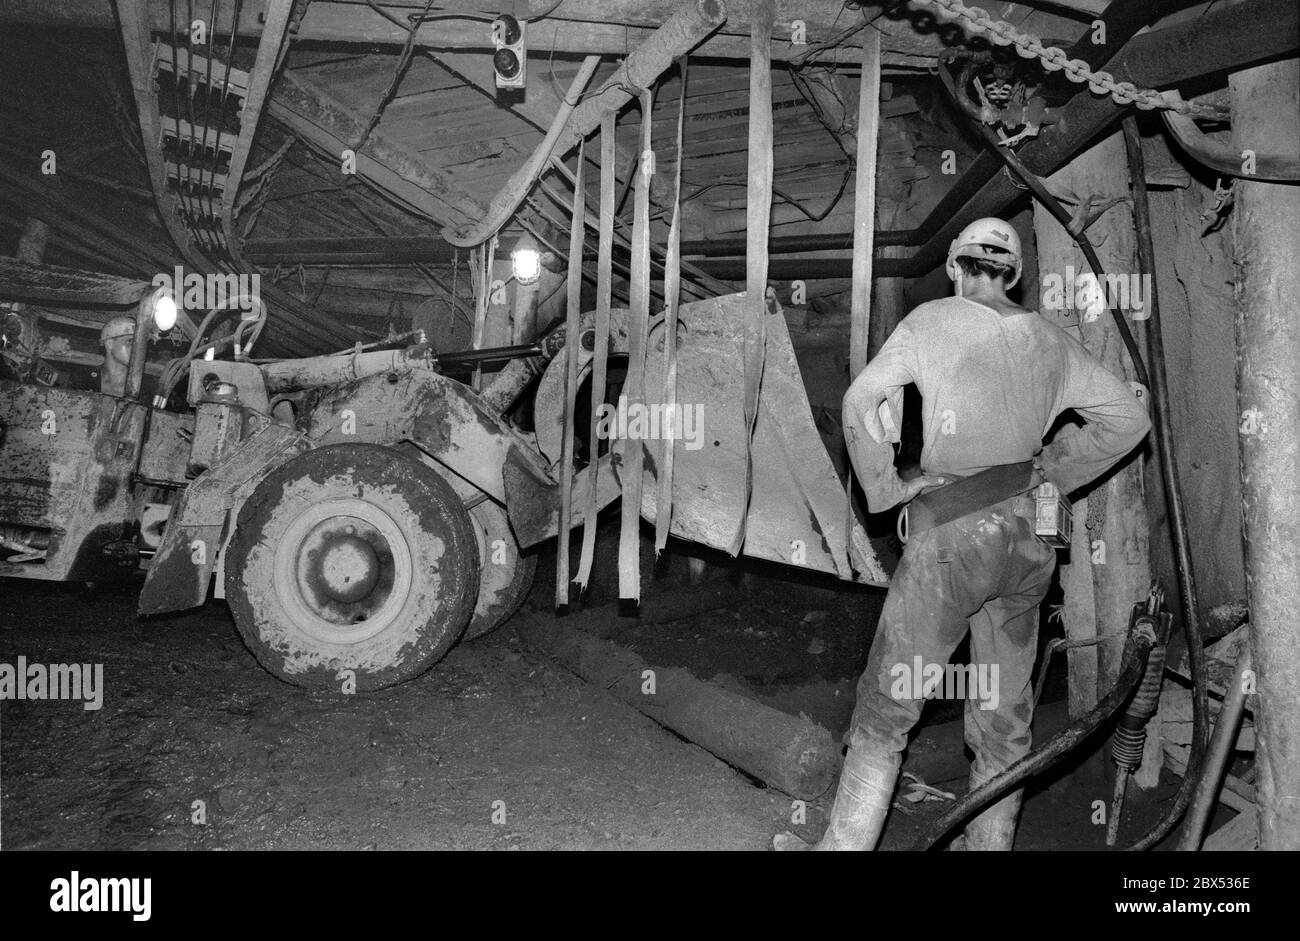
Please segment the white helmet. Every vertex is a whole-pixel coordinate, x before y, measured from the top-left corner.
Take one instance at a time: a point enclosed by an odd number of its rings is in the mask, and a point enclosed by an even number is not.
[[[113,339],[125,336],[133,336],[135,332],[135,322],[132,318],[124,316],[116,316],[106,322],[101,330],[100,337],[101,345]]]
[[[975,221],[966,226],[952,242],[949,249],[946,264],[946,271],[950,280],[956,281],[958,273],[956,262],[957,257],[970,257],[1013,266],[1013,275],[1006,287],[1011,287],[1019,281],[1022,271],[1022,254],[1019,236],[1009,223],[997,218],[987,217]],[[1000,252],[989,252],[988,248],[998,249]]]

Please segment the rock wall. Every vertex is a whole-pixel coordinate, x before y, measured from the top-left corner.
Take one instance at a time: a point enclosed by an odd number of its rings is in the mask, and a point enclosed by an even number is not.
[[[1150,194],[1159,297],[1177,457],[1185,502],[1202,616],[1214,606],[1245,597],[1242,543],[1241,488],[1238,467],[1232,245],[1229,225],[1209,232],[1201,215],[1213,202],[1213,182],[1192,178],[1186,187],[1152,190]],[[1149,462],[1147,475],[1152,565],[1176,605],[1171,545],[1164,496],[1157,467]]]

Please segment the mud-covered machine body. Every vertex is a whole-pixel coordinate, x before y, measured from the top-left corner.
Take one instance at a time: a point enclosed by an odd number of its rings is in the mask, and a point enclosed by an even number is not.
[[[151,324],[143,301],[124,395],[4,380],[0,389],[0,576],[57,581],[108,581],[146,572],[138,609],[149,616],[195,607],[213,593],[228,602],[244,640],[272,673],[299,685],[382,687],[418,675],[459,639],[485,634],[512,614],[527,593],[537,561],[520,550],[505,509],[507,475],[520,499],[545,501],[555,485],[538,450],[468,387],[441,374],[431,353],[422,345],[262,363],[196,359],[189,366],[186,413],[163,409],[143,395],[145,356]]]
[[[515,354],[481,393],[443,374],[424,345],[267,362],[195,358],[188,363],[187,412],[166,411],[144,397],[142,377],[150,328],[141,304],[125,395],[0,382],[0,576],[64,580],[100,580],[146,570],[138,609],[149,616],[202,605],[210,588],[230,605],[239,632],[265,668],[287,681],[304,686],[379,688],[419,675],[460,639],[485,634],[515,611],[529,588],[536,562],[528,550],[558,532],[564,367],[559,329]],[[731,295],[683,305],[677,364],[677,401],[699,408],[696,439],[677,443],[670,532],[679,539],[725,549],[746,514],[744,554],[872,585],[888,579],[851,507],[814,424],[780,309],[769,318],[763,384],[752,438],[742,417],[744,296]],[[609,446],[573,475],[574,494],[585,494],[595,473],[598,510],[620,497],[621,448],[646,447],[642,518],[654,522],[657,442],[625,440]],[[655,407],[664,371],[661,318],[652,323],[646,366],[647,406]],[[533,431],[522,431],[505,416],[524,390],[532,390]],[[588,318],[577,353],[580,383],[591,369],[593,332]],[[626,317],[615,311],[609,355],[626,353]],[[574,500],[573,526],[582,524],[585,500]]]

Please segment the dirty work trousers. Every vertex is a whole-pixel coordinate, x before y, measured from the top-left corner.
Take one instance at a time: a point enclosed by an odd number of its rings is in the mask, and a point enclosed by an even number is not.
[[[1038,607],[1048,589],[1055,564],[1055,551],[1033,535],[1033,500],[1024,494],[912,536],[893,577],[864,672],[857,686],[857,700],[850,734],[853,747],[864,747],[881,756],[901,754],[925,703],[910,680],[918,662],[943,668],[969,630],[972,665],[984,671],[990,685],[996,664],[996,708],[982,708],[977,688],[966,688],[965,739],[975,756],[972,771],[977,780],[988,780],[1030,751],[1033,696],[1031,681],[1036,652]],[[954,695],[946,682],[935,691],[937,695]],[[983,698],[991,706],[993,696]]]

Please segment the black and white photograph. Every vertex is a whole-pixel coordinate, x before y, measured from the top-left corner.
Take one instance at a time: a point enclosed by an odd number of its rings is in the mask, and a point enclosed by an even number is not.
[[[256,878],[315,893],[353,870],[376,892],[428,851],[479,861],[488,851],[881,852],[894,855],[847,876],[890,870],[921,905],[933,879],[1023,880],[1048,913],[1059,884],[1113,922],[1158,913],[1209,918],[1221,931],[1266,908],[1255,860],[1300,848],[1300,9],[1294,0],[432,0],[0,0],[0,856],[35,888],[10,891],[25,910],[143,923],[185,904],[165,880]],[[754,878],[824,879],[803,863],[753,856]],[[1032,861],[1050,851],[1084,882]],[[512,882],[504,862],[465,871]]]

